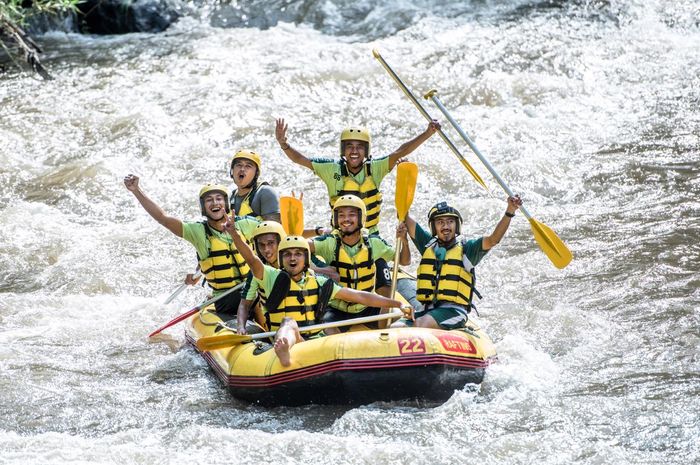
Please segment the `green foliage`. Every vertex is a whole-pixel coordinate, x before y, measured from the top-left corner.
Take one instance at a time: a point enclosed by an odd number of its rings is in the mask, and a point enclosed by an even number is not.
[[[77,11],[77,5],[83,0],[34,0],[30,3],[25,0],[2,0],[0,3],[0,22],[4,22],[17,25],[22,25],[31,17],[38,14],[53,14],[65,11]]]

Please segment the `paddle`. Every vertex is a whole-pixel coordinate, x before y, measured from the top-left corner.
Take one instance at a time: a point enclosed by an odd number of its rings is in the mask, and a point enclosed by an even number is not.
[[[156,335],[165,329],[176,324],[194,314],[200,310],[215,302],[229,294],[233,292],[241,289],[245,282],[242,282],[237,285],[206,301],[196,306],[190,310],[178,316],[167,323],[161,327],[149,334],[148,337],[152,337]]]
[[[429,121],[434,120],[428,113],[419,101],[406,86],[399,77],[387,63],[376,49],[372,50],[375,58],[376,58],[394,80],[404,93],[412,102],[423,116]],[[467,170],[481,186],[488,191],[487,186],[479,175],[466,160],[448,136],[440,128],[438,132],[443,140],[460,161]]]
[[[196,343],[197,349],[201,351],[212,351],[256,340],[269,338],[274,336],[277,332],[273,331],[249,335],[229,334],[201,337]],[[396,310],[389,313],[346,320],[313,325],[299,328],[300,333],[319,331],[324,329],[371,322],[376,321],[393,318],[399,318],[403,316],[403,312]]]
[[[294,197],[285,196],[280,198],[280,209],[281,223],[288,235],[295,235],[299,236],[303,234],[304,226],[304,211],[301,197],[298,199]]]
[[[397,170],[395,204],[399,222],[405,221],[414,197],[418,173],[418,168],[417,164],[410,162],[398,163]],[[399,262],[402,242],[397,239],[394,261],[394,265],[392,277],[390,298],[394,299],[398,276]]]
[[[519,208],[523,213],[530,223],[532,232],[537,243],[553,264],[560,269],[566,267],[572,259],[572,253],[552,229],[536,220],[532,217],[523,205]],[[488,161],[481,153],[479,149],[453,118],[437,96],[437,90],[431,90],[423,97],[426,99],[431,99],[445,116],[460,135],[486,167],[509,197],[515,196],[512,191]]]
[[[173,301],[188,285],[185,281],[164,301],[164,305],[166,305]],[[193,280],[197,280],[200,276],[201,278],[201,273],[198,266],[196,272],[192,275]]]

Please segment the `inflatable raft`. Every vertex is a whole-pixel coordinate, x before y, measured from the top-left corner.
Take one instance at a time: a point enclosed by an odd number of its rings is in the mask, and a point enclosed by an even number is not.
[[[234,397],[265,406],[319,404],[339,404],[354,405],[414,398],[435,401],[445,401],[457,390],[469,383],[481,383],[485,370],[497,358],[493,341],[471,320],[464,329],[448,331],[419,328],[397,328],[354,331],[311,339],[293,346],[291,350],[292,364],[288,367],[282,366],[270,344],[262,341],[250,342],[200,353]],[[186,326],[186,338],[196,349],[196,341],[201,337],[225,334],[230,331],[217,326],[221,321],[217,315],[205,311],[190,318]]]

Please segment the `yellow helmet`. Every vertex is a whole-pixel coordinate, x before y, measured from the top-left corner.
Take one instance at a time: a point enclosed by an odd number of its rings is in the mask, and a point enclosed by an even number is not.
[[[267,220],[257,225],[253,232],[252,237],[254,241],[259,236],[266,234],[276,234],[279,236],[279,240],[282,241],[287,235],[282,225],[275,221],[271,221]]]
[[[436,236],[436,231],[434,225],[435,218],[447,216],[456,218],[456,235],[460,235],[461,231],[461,225],[463,221],[461,215],[458,210],[450,206],[445,202],[440,202],[431,208],[429,212],[428,217],[429,222],[432,236]]]
[[[333,210],[332,225],[334,229],[339,229],[337,209],[341,207],[354,207],[360,210],[360,222],[357,228],[362,228],[366,221],[366,205],[360,198],[354,195],[348,194],[340,197],[336,200],[333,206]]]
[[[300,248],[305,250],[305,254],[306,258],[305,262],[304,271],[306,271],[309,267],[310,254],[310,250],[307,239],[301,236],[286,236],[280,243],[278,249],[278,263],[281,269],[283,263],[282,259],[283,251],[289,249],[296,248]]]
[[[219,185],[207,184],[200,189],[199,196],[201,214],[206,217],[206,213],[204,207],[204,199],[208,194],[217,192],[222,194],[224,198],[226,213],[230,213],[231,209],[229,201],[229,197],[225,186]]]
[[[344,157],[344,141],[355,140],[365,142],[366,146],[365,158],[370,159],[371,136],[369,132],[366,128],[362,127],[349,127],[344,129],[341,133],[340,140],[340,154],[341,158]]]
[[[235,153],[231,159],[230,166],[230,174],[232,178],[233,176],[232,172],[234,164],[236,160],[241,159],[246,159],[251,161],[255,164],[257,168],[257,172],[256,177],[260,174],[261,168],[261,158],[259,154],[253,151],[246,149],[242,149]]]

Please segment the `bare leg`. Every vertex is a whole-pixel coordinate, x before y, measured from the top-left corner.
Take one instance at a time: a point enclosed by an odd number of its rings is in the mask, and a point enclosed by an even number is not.
[[[434,318],[429,314],[427,314],[415,320],[415,327],[419,327],[438,329],[442,329],[441,328]]]
[[[282,365],[286,367],[291,365],[291,359],[290,350],[295,343],[303,340],[301,337],[297,323],[292,318],[285,318],[282,322],[280,328],[277,332],[276,338],[274,344],[274,349]]]

